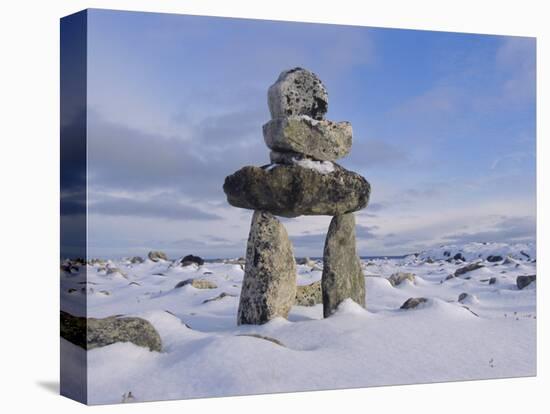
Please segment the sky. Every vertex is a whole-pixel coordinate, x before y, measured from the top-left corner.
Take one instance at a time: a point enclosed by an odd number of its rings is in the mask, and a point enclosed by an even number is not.
[[[92,10],[88,14],[87,108],[88,148],[88,256],[93,257],[116,257],[142,255],[153,249],[165,251],[172,258],[194,253],[207,258],[244,256],[252,211],[229,206],[222,189],[225,177],[244,166],[269,164],[269,150],[263,142],[262,125],[270,119],[266,91],[282,71],[299,65],[318,74],[330,94],[327,120],[351,122],[354,130],[352,152],[337,163],[363,175],[373,186],[369,207],[356,213],[358,253],[362,256],[406,254],[442,244],[501,241],[505,242],[534,241],[536,212],[535,157],[535,56],[536,44],[534,38],[421,31],[162,14]],[[297,256],[321,256],[330,216],[281,219],[288,231]]]

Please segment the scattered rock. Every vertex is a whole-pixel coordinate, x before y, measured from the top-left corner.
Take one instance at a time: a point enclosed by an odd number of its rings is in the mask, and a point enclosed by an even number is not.
[[[495,284],[497,282],[497,278],[495,277],[491,277],[489,280],[488,284],[491,285]]]
[[[135,256],[130,259],[130,263],[135,264],[139,264],[144,263],[144,259],[143,258],[138,256]]]
[[[518,276],[516,280],[516,284],[519,290],[523,289],[532,283],[536,281],[536,275],[528,275],[526,276]]]
[[[316,160],[331,161],[341,158],[348,154],[351,148],[352,142],[352,128],[350,122],[334,122],[326,120],[318,121],[306,116],[290,116],[292,117],[278,118],[270,121],[263,126],[263,132],[265,143],[270,149],[280,152],[291,152],[300,153],[310,157]]]
[[[258,334],[252,333],[248,333],[250,334],[237,334],[237,336],[245,336],[252,337],[269,341],[280,346],[286,347],[285,346],[282,342],[274,338]]]
[[[180,288],[187,285],[190,285],[197,289],[216,289],[217,285],[213,282],[205,279],[200,279],[190,278],[183,281],[178,282],[174,287],[176,290],[176,288]]]
[[[268,89],[268,104],[272,119],[296,115],[306,115],[318,120],[322,120],[328,109],[328,94],[321,80],[314,73],[299,67],[290,70],[282,72],[275,83]]]
[[[196,264],[201,267],[204,263],[204,261],[201,257],[193,255],[188,255],[179,260],[179,265],[183,266],[184,267],[192,264]]]
[[[469,296],[468,293],[464,292],[460,294],[458,298],[458,302],[462,302]]]
[[[234,295],[224,292],[223,292],[218,295],[218,296],[204,300],[202,303],[205,304],[213,301],[217,301],[222,299],[225,297],[236,297],[236,295]]]
[[[323,311],[324,317],[330,316],[345,299],[350,298],[361,306],[365,307],[365,282],[359,258],[356,252],[355,221],[355,216],[352,213],[334,216],[331,221],[327,234],[324,248],[322,281]]]
[[[504,260],[502,256],[496,255],[489,255],[486,259],[487,261],[492,263],[497,262],[499,262]]]
[[[254,211],[247,245],[245,270],[238,311],[238,324],[262,324],[278,316],[286,318],[296,296],[296,268],[294,256],[291,244],[284,226],[272,215],[266,212]]]
[[[105,318],[89,318],[74,316],[62,310],[60,315],[61,329],[61,336],[70,342],[85,349],[90,350],[99,347],[110,345],[117,342],[131,342],[138,346],[146,347],[153,351],[161,352],[162,344],[160,336],[151,323],[141,318],[133,317],[128,317],[112,316]]]
[[[161,260],[167,261],[169,259],[168,258],[164,252],[160,251],[150,251],[148,254],[149,261],[150,260],[154,262],[158,262]]]
[[[406,280],[408,280],[412,283],[416,282],[415,281],[415,275],[412,273],[401,272],[397,272],[397,273],[392,274],[388,279],[391,285],[395,287],[399,285]]]
[[[275,215],[286,217],[296,217],[302,215],[329,215],[333,216],[359,210],[366,207],[370,194],[370,184],[360,175],[334,164],[334,172],[325,174],[310,168],[306,168],[296,165],[281,165],[271,169],[248,166],[241,169],[226,178],[223,188],[229,203],[236,207],[270,212]]]
[[[401,309],[412,309],[416,308],[419,305],[427,302],[427,299],[422,297],[416,298],[412,298],[407,299],[400,308]]]
[[[434,263],[434,260],[430,257],[428,257],[425,261],[425,263],[432,264]]]
[[[119,274],[126,278],[127,278],[127,274],[118,268],[116,267],[110,267],[106,269],[106,273],[107,275],[112,274],[118,273]]]
[[[456,261],[463,261],[464,263],[465,259],[463,255],[462,254],[462,253],[458,253],[454,255],[453,259]]]
[[[455,271],[454,276],[457,277],[464,274],[481,268],[485,266],[480,262],[473,262],[463,267],[459,268]]]
[[[312,306],[323,303],[321,284],[321,281],[317,281],[307,285],[301,285],[297,286],[296,297],[295,304],[301,306]]]

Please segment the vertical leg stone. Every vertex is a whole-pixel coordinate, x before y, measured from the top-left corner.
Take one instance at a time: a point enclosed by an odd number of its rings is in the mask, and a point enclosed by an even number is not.
[[[334,216],[330,224],[325,243],[323,260],[324,264],[322,276],[323,311],[324,317],[330,316],[341,302],[348,298],[350,298],[360,305],[365,307],[365,280],[356,251],[355,218],[353,213]]]
[[[245,272],[240,298],[237,324],[262,324],[278,316],[286,318],[292,305],[294,304],[296,292],[296,264],[291,244],[284,226],[271,214],[266,212],[254,211],[247,246]]]

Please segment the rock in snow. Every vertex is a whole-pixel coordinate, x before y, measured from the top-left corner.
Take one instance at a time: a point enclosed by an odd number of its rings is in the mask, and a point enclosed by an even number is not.
[[[345,299],[350,298],[361,306],[365,306],[365,278],[363,274],[359,258],[356,253],[355,224],[355,216],[351,213],[333,217],[330,224],[325,243],[323,259],[322,287],[323,301],[323,312],[325,317],[330,316]]]
[[[405,309],[405,310],[409,309],[413,309],[417,307],[421,304],[427,302],[427,299],[422,297],[417,297],[419,298],[410,298],[406,300],[400,308],[401,309]]]
[[[516,284],[517,286],[520,290],[526,287],[531,284],[531,283],[536,281],[536,275],[529,275],[527,276],[518,276],[516,280]]]
[[[296,267],[292,247],[286,231],[282,224],[270,213],[257,211],[253,215],[247,246],[245,270],[238,311],[238,324],[262,324],[278,316],[286,318],[291,307],[294,303],[296,294]]]
[[[164,252],[160,251],[150,251],[148,254],[149,261],[150,260],[154,262],[158,262],[161,260],[168,260],[168,258]]]
[[[162,348],[162,344],[160,336],[151,323],[141,318],[112,316],[105,318],[87,318],[74,316],[61,310],[61,336],[76,345],[88,350],[113,344],[119,342],[130,342],[138,346],[149,348],[152,351],[156,351],[160,352]]]

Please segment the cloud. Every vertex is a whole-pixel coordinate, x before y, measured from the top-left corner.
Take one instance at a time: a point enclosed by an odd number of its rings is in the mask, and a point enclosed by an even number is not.
[[[96,202],[90,203],[88,210],[89,214],[149,218],[156,218],[166,220],[218,220],[223,219],[219,216],[202,210],[193,206],[183,204],[175,197],[167,195],[162,195],[143,200],[133,198],[123,197],[103,196],[101,200]]]
[[[444,236],[443,239],[448,243],[458,244],[472,242],[507,242],[530,241],[534,241],[536,234],[536,221],[534,217],[527,216],[523,217],[510,217],[504,216],[488,229],[471,232],[464,232],[456,233]]]

